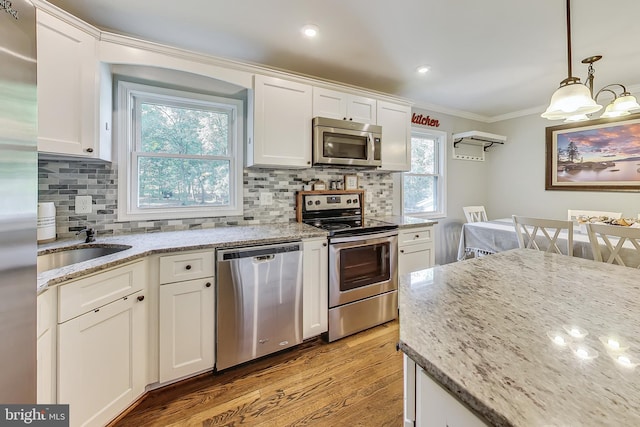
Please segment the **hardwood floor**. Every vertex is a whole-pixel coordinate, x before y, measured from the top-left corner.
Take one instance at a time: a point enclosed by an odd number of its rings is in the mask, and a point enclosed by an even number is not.
[[[328,344],[320,340],[306,342],[294,349],[216,374],[208,374],[151,392],[133,409],[110,427],[137,426],[298,426],[308,425],[323,426],[401,426],[403,406],[403,372],[402,353],[395,350],[398,339],[398,320]]]

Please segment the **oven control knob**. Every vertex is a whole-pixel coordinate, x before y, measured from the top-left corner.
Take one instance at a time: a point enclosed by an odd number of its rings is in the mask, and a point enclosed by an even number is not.
[[[316,200],[315,203],[315,205],[320,205],[321,202],[318,200]]]
[[[351,204],[352,200],[351,202],[351,199],[347,199],[346,202],[347,204]]]
[[[310,206],[314,204],[313,203],[312,201],[308,201],[307,204],[308,205]]]
[[[354,198],[353,201],[354,204],[357,204],[358,200],[357,198]]]

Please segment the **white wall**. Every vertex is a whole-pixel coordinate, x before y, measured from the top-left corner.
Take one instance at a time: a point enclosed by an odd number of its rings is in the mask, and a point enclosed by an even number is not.
[[[543,119],[536,114],[491,124],[490,132],[508,136],[508,142],[488,156],[486,183],[489,189],[486,207],[491,218],[508,217],[515,214],[553,218],[566,219],[567,209],[580,209],[622,212],[624,217],[636,217],[640,210],[640,193],[577,191],[545,191],[545,127],[561,124]]]

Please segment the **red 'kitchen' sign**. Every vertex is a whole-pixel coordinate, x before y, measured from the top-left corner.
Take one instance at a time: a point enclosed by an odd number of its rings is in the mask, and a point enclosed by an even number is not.
[[[412,115],[411,122],[414,124],[423,125],[433,127],[439,127],[440,123],[439,124],[439,120],[430,118],[430,116],[424,116],[420,114],[413,113]]]

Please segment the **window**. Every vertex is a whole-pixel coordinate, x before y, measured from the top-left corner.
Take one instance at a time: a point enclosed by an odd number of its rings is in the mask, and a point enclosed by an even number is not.
[[[118,217],[120,221],[242,215],[242,122],[243,110],[241,101],[139,84],[126,81],[118,81],[119,110],[118,122],[120,127]]]
[[[430,217],[440,217],[445,216],[445,176],[444,172],[446,144],[446,134],[442,132],[421,129],[412,131],[411,144],[411,170],[402,174],[403,214]]]

